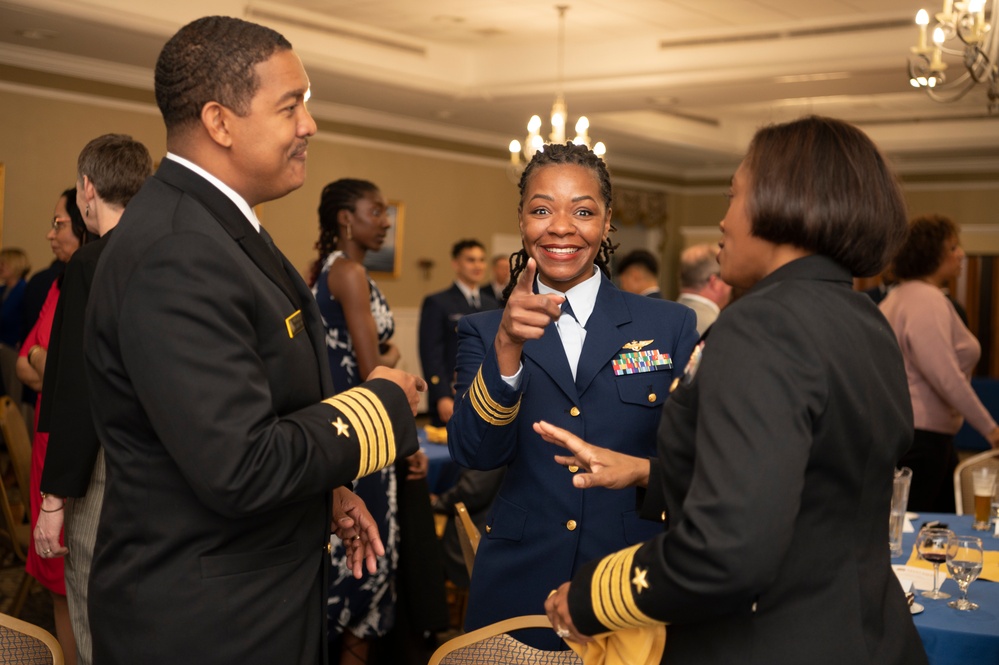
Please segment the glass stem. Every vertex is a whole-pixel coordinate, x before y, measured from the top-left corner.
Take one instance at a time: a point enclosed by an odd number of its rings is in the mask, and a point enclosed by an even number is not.
[[[940,563],[935,563],[933,567],[934,573],[934,587],[933,592],[935,594],[939,592],[940,586],[938,579],[938,575]]]

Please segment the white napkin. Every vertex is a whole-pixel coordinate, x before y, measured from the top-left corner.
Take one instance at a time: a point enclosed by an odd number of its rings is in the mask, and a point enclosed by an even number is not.
[[[920,590],[929,590],[933,588],[933,571],[900,564],[892,566],[895,573],[904,591],[907,592],[914,588]]]

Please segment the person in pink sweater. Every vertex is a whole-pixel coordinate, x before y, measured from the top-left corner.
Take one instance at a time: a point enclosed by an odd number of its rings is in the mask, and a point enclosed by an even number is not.
[[[915,430],[912,446],[898,463],[914,470],[908,506],[916,511],[955,512],[953,474],[957,461],[953,440],[965,419],[995,448],[999,447],[999,426],[971,388],[970,376],[981,355],[980,343],[962,321],[941,287],[960,274],[964,253],[959,241],[958,227],[951,219],[940,215],[927,215],[912,220],[906,241],[893,261],[893,270],[900,283],[888,293],[879,306],[895,333],[903,354],[913,410]]]

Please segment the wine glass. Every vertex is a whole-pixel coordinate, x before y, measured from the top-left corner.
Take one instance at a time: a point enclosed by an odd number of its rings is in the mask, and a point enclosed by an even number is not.
[[[957,583],[962,593],[962,598],[947,603],[949,607],[964,611],[977,610],[979,606],[967,600],[967,593],[969,585],[979,576],[983,566],[983,555],[982,542],[980,538],[968,536],[956,536],[952,535],[948,542],[946,555],[947,567],[951,576]]]
[[[917,537],[917,550],[919,557],[932,564],[934,572],[934,583],[932,591],[921,591],[922,596],[932,599],[948,599],[951,595],[940,591],[939,566],[947,560],[947,549],[949,540],[955,537],[954,532],[948,529],[932,527],[923,527]]]

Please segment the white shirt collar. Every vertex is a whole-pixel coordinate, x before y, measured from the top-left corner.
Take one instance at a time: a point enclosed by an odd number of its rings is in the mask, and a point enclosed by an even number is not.
[[[251,206],[237,193],[231,188],[216,177],[203,168],[187,159],[172,153],[168,152],[166,156],[169,159],[193,171],[207,180],[229,198],[240,210],[255,229],[259,233],[261,226],[253,211]]]
[[[587,322],[594,309],[596,299],[602,279],[599,268],[594,264],[592,276],[563,293],[545,285],[538,279],[537,284],[539,294],[551,293],[560,295],[568,299],[572,307],[573,312],[579,324],[585,328]]]
[[[455,280],[455,284],[459,289],[467,300],[470,300],[473,296],[478,298],[479,292],[478,287],[470,288],[463,283],[459,280]]]
[[[720,312],[719,306],[713,301],[698,294],[685,292],[681,294],[682,298],[699,302],[704,304],[717,313]]]

